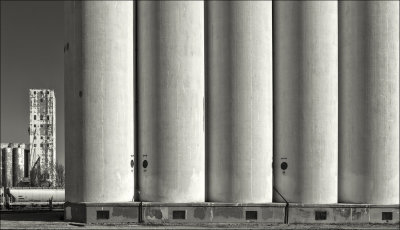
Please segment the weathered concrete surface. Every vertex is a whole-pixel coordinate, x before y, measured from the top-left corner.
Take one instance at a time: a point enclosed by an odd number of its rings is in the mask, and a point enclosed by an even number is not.
[[[242,223],[247,223],[251,222],[264,223],[284,223],[285,213],[285,204],[281,203],[256,204],[230,203],[168,203],[144,202],[142,206],[142,217],[144,223],[162,224],[163,223]],[[175,212],[177,212],[184,213],[184,219]]]
[[[138,173],[139,195],[140,201],[180,202],[205,202],[205,145],[204,122],[204,1],[138,1],[138,8],[138,111],[139,115],[138,120],[138,149],[139,168]]]
[[[99,203],[87,202],[75,203],[67,202],[65,205],[64,219],[67,220],[76,222],[96,224],[103,223],[139,223],[139,203],[135,202],[115,203]],[[107,216],[99,216],[99,212],[105,212]]]
[[[298,204],[289,204],[288,221],[291,224],[318,223],[321,224],[354,224],[367,223],[371,224],[384,223],[399,224],[399,207],[395,205],[383,205],[353,204],[342,204],[320,205]],[[385,213],[389,213],[389,215],[383,214]]]
[[[317,203],[337,203],[338,147],[338,50],[337,1],[274,1],[274,8],[274,127],[274,185],[283,196],[290,202]],[[281,197],[275,196],[274,200],[282,202]]]
[[[399,224],[343,224],[339,225],[331,224],[290,224],[268,223],[247,222],[247,223],[185,223],[161,224],[114,224],[110,223],[104,224],[82,224],[67,222],[63,220],[63,212],[54,212],[37,212],[23,213],[19,212],[13,213],[8,213],[0,212],[0,224],[2,229],[206,229],[225,229],[229,228],[240,229],[350,229],[354,230],[375,229],[388,229],[399,230]]]
[[[206,138],[207,168],[206,173],[208,181],[207,188],[207,201],[216,202],[230,202],[261,203],[272,202],[272,128],[273,124],[272,115],[272,7],[272,1],[208,1],[206,5],[206,48],[207,52],[206,75]]]
[[[131,161],[133,154],[133,62],[133,1],[72,1],[65,3],[65,25],[66,29],[65,40],[65,64],[66,148],[66,201],[73,202],[132,202],[134,185],[133,168],[131,168]]]
[[[339,136],[340,140],[339,171],[339,201],[351,203],[392,204],[399,204],[399,83],[399,1],[343,1],[339,3],[340,53],[340,117]]]

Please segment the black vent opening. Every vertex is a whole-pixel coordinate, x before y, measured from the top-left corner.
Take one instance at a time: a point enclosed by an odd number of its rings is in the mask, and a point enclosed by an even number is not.
[[[173,219],[186,219],[186,211],[182,210],[177,210],[173,211]]]
[[[97,211],[97,219],[109,219],[109,211]]]
[[[393,213],[391,212],[382,212],[382,220],[386,220],[386,221],[394,219],[393,218]]]
[[[315,211],[315,220],[326,220],[327,218],[327,212],[325,211]]]
[[[246,211],[246,220],[257,220],[257,211]]]

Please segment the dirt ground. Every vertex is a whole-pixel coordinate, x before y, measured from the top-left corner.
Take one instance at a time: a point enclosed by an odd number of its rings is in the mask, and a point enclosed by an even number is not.
[[[182,225],[155,225],[135,224],[101,225],[90,225],[67,222],[63,221],[63,211],[54,211],[52,212],[42,212],[36,213],[32,212],[28,213],[20,213],[0,212],[0,228],[3,229],[224,229],[228,228],[239,229],[396,229],[400,229],[399,225],[388,224],[370,225],[372,224],[353,225],[349,225],[305,224],[259,224],[255,223],[237,224],[204,224]]]

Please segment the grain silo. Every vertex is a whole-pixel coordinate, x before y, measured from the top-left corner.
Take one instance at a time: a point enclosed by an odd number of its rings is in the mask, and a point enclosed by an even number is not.
[[[272,165],[273,151],[272,147],[273,121],[272,102],[273,98],[272,83],[272,1],[207,1],[206,6],[206,95],[206,115],[207,193],[207,201],[218,202],[228,202],[261,203],[272,202]]]
[[[12,148],[7,147],[2,149],[2,163],[3,169],[2,178],[2,186],[7,187],[12,187],[12,178],[13,180],[12,171]]]
[[[13,148],[12,153],[12,183],[14,187],[18,187],[23,179],[25,174],[25,154],[23,146],[20,146],[16,148]]]
[[[141,201],[177,202],[204,202],[205,196],[205,162],[204,107],[204,5],[203,1],[137,1],[138,10],[138,100],[138,153],[139,165],[138,180]]]
[[[338,22],[338,1],[274,1],[274,110],[274,184],[277,190],[290,202],[295,202],[315,204],[337,203],[338,175]],[[276,196],[275,201],[283,201],[280,197]]]
[[[399,1],[341,1],[339,4],[340,52],[340,117],[339,136],[340,140],[339,159],[339,201],[349,203],[390,204],[399,204],[399,67]]]
[[[65,18],[65,88],[66,134],[65,163],[66,169],[66,201],[78,205],[82,202],[103,203],[128,202],[133,200],[134,190],[134,180],[131,162],[134,153],[133,144],[133,35],[134,28],[133,1],[67,1],[64,8]],[[67,215],[65,219],[71,219],[71,215]],[[71,210],[71,206],[67,206],[66,210]]]

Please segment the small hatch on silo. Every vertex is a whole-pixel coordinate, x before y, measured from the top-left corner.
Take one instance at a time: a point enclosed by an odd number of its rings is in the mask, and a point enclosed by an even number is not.
[[[144,168],[147,168],[148,164],[148,161],[146,160],[144,160],[142,165],[143,165]]]

